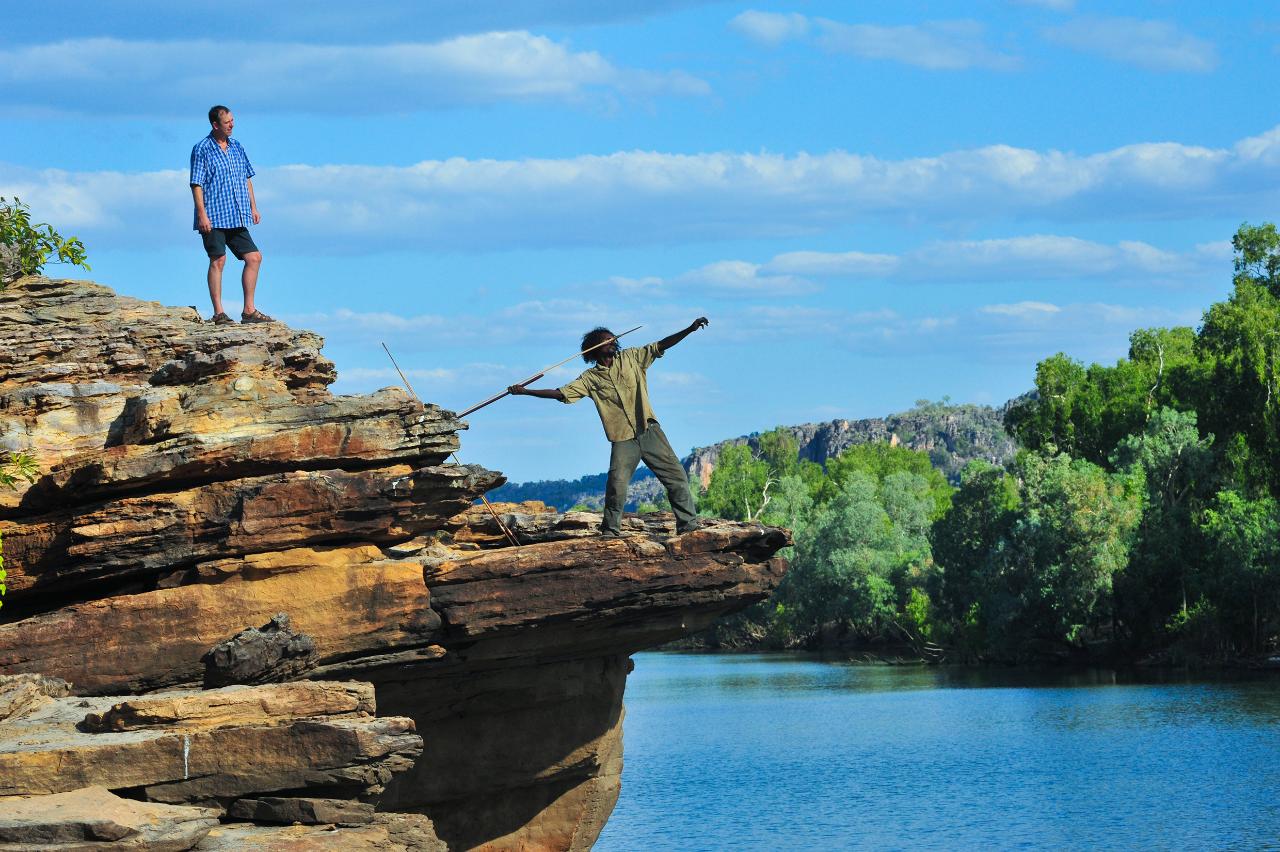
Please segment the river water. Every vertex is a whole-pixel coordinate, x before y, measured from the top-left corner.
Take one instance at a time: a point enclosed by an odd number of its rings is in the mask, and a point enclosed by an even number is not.
[[[626,688],[625,765],[621,798],[595,849],[627,852],[664,850],[1015,849],[1280,849],[1280,676],[1207,679],[1180,675],[1135,675],[1101,671],[1076,673],[853,665],[797,655],[638,654]]]

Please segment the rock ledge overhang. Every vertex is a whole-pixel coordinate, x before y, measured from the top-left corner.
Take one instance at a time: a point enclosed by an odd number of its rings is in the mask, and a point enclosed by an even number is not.
[[[201,658],[213,645],[284,612],[315,646],[314,679],[371,681],[385,716],[359,723],[393,727],[376,736],[421,736],[426,745],[415,759],[399,759],[378,807],[428,816],[365,827],[370,844],[425,837],[433,821],[448,846],[587,848],[616,800],[621,764],[621,704],[629,654],[704,628],[716,618],[768,596],[786,570],[777,552],[791,542],[786,530],[720,521],[677,537],[669,513],[625,518],[625,537],[605,540],[594,533],[598,515],[552,512],[538,505],[496,507],[522,544],[509,547],[492,516],[472,503],[504,478],[480,466],[448,464],[465,424],[451,412],[390,387],[365,396],[334,396],[327,387],[337,377],[317,335],[281,324],[212,326],[195,311],[124,297],[90,282],[24,278],[0,292],[0,450],[32,450],[43,472],[36,484],[0,492],[0,519],[9,589],[0,613],[0,675],[31,673],[63,678],[87,701],[129,704],[128,695],[196,686],[203,676]],[[260,794],[287,788],[300,777],[283,770],[236,806],[241,814],[353,813],[347,806],[294,798],[282,804]],[[144,779],[86,770],[74,783],[166,801],[191,800],[170,782]],[[225,827],[210,832],[206,844],[271,844],[271,836]],[[356,724],[341,719],[283,725],[307,743],[312,731]],[[15,755],[15,717],[0,723],[0,757]],[[25,680],[10,695],[13,707],[44,703]],[[71,796],[71,777],[43,792]],[[178,820],[188,827],[204,825],[199,813]],[[172,759],[173,733],[159,750]],[[123,808],[121,820],[144,819]]]

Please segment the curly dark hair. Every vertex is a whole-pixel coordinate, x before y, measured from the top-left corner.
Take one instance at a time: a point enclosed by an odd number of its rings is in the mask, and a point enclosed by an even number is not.
[[[607,328],[603,327],[597,327],[588,332],[583,336],[580,347],[580,351],[594,347],[615,335]],[[585,363],[594,363],[597,359],[598,350],[594,349],[591,352],[585,352],[582,356]]]

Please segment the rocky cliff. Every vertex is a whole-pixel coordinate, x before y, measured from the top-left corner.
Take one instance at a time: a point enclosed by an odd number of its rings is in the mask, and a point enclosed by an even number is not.
[[[33,451],[44,473],[35,483],[0,494],[0,523],[9,587],[0,616],[0,847],[229,849],[588,848],[619,795],[623,699],[630,654],[695,631],[769,594],[786,567],[774,554],[789,542],[786,531],[724,522],[676,537],[669,514],[628,518],[622,539],[594,535],[595,515],[553,513],[536,504],[498,507],[520,543],[514,547],[475,498],[504,480],[496,471],[446,462],[465,426],[451,413],[390,388],[368,396],[334,397],[327,389],[336,375],[316,335],[281,325],[211,326],[193,310],[137,301],[91,283],[24,278],[0,292],[0,449]]]
[[[1013,459],[1018,443],[1003,429],[1004,415],[1016,399],[999,409],[977,405],[922,402],[911,410],[881,418],[833,421],[780,427],[796,438],[799,458],[821,464],[854,445],[881,442],[927,452],[933,465],[956,484],[965,465],[979,459],[1000,466]],[[565,508],[578,505],[599,509],[602,505],[606,474],[601,473],[574,480],[551,480],[503,484],[493,494],[503,500],[539,500]],[[694,449],[681,460],[692,482],[706,489],[721,451],[729,445],[746,445],[758,450],[760,434],[755,433]],[[666,494],[661,485],[643,465],[629,485],[627,507],[632,508],[661,503]]]
[[[1003,429],[1003,409],[974,405],[952,405],[941,403],[921,403],[916,408],[886,417],[857,420],[840,419],[822,423],[782,427],[796,439],[801,459],[822,463],[854,445],[882,442],[928,453],[934,466],[954,481],[958,481],[959,473],[970,461],[981,460],[1000,466],[1012,459],[1017,450],[1017,443]],[[759,435],[751,434],[693,450],[683,461],[692,481],[708,485],[720,452],[726,446],[745,444],[758,449]]]

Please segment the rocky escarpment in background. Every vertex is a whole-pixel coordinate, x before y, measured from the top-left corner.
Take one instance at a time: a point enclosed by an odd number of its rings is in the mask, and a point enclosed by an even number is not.
[[[1003,428],[1003,410],[977,405],[952,405],[941,403],[923,403],[911,410],[886,417],[858,420],[839,419],[824,423],[782,427],[794,437],[799,447],[799,457],[820,464],[855,445],[884,442],[928,453],[934,466],[954,481],[969,462],[979,459],[999,466],[1012,459],[1017,450],[1017,444]],[[690,478],[706,486],[709,482],[720,452],[726,446],[746,444],[757,450],[760,435],[752,434],[694,450],[683,461]]]
[[[0,789],[0,811],[25,814],[15,828],[0,818],[0,845],[21,834],[116,848],[219,848],[587,848],[618,797],[623,694],[630,653],[680,637],[769,594],[786,567],[774,554],[788,543],[786,531],[722,522],[676,538],[669,514],[629,518],[624,538],[600,539],[593,515],[553,513],[538,505],[499,507],[521,544],[512,547],[492,517],[471,507],[476,497],[503,480],[495,471],[444,463],[465,427],[453,414],[390,389],[362,397],[334,397],[327,389],[335,374],[315,335],[278,325],[211,326],[194,312],[125,298],[95,284],[26,278],[0,292],[0,449],[34,451],[44,473],[35,484],[0,494],[0,525],[10,589],[0,613],[0,675],[16,675],[0,692]],[[278,651],[256,672],[311,681],[203,690],[215,658],[239,672],[242,648],[207,652],[249,628],[236,642]],[[162,842],[137,827],[150,819],[167,825]],[[69,681],[69,697],[37,674]],[[49,809],[76,817],[52,822]]]
[[[981,460],[1000,466],[1013,458],[1018,444],[1004,431],[1003,418],[1009,404],[1000,409],[976,405],[953,405],[942,403],[923,403],[908,411],[882,418],[858,420],[835,420],[824,423],[784,427],[797,441],[800,458],[821,464],[854,445],[882,442],[927,452],[934,466],[956,483],[962,470],[970,461]],[[565,508],[578,504],[598,509],[603,505],[604,473],[573,479],[504,484],[493,493],[504,500],[540,500]],[[759,449],[758,432],[695,449],[681,461],[692,481],[706,488],[721,452],[726,446],[745,445]],[[666,496],[663,487],[647,469],[642,467],[628,488],[628,508],[659,503]]]

